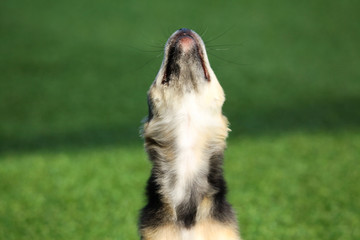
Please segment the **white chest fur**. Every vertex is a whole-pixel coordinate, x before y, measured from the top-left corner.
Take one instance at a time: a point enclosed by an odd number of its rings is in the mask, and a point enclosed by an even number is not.
[[[172,204],[175,207],[184,202],[188,201],[191,196],[191,187],[196,188],[196,194],[200,195],[208,189],[207,175],[209,170],[209,164],[208,160],[211,153],[207,150],[209,139],[212,139],[216,133],[216,128],[223,127],[223,122],[218,113],[212,112],[208,105],[212,103],[207,101],[195,94],[189,94],[184,96],[177,108],[174,108],[168,112],[167,118],[175,125],[175,141],[174,145],[175,153],[175,158],[170,169],[170,173],[176,177],[175,185],[168,186],[168,191]]]

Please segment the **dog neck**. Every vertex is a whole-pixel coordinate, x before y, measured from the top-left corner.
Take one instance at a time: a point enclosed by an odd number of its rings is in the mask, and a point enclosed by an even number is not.
[[[226,118],[221,114],[216,114],[201,104],[201,96],[195,93],[190,93],[183,96],[179,102],[178,107],[174,108],[170,107],[162,117],[155,117],[144,126],[145,145],[150,158],[154,165],[155,178],[160,187],[159,192],[164,200],[174,211],[175,218],[181,218],[182,214],[189,214],[189,209],[193,209],[196,212],[197,207],[205,196],[211,196],[214,191],[209,184],[208,179],[209,172],[212,164],[210,160],[214,155],[222,155],[225,147],[225,141],[228,131]]]

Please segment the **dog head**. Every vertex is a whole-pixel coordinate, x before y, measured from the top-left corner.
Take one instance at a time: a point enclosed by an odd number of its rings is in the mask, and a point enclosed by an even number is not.
[[[148,121],[155,117],[160,118],[164,118],[168,116],[169,112],[175,112],[181,108],[185,101],[192,101],[191,105],[196,105],[202,110],[217,115],[222,115],[222,106],[225,100],[224,93],[210,65],[207,55],[204,43],[199,35],[190,29],[182,28],[172,34],[165,45],[164,58],[160,69],[148,93],[148,98],[149,112]]]

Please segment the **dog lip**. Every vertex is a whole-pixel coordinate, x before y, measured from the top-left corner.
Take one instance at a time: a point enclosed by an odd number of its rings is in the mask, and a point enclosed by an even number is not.
[[[198,45],[198,42],[196,37],[193,31],[189,29],[185,28],[180,28],[177,33],[172,37],[172,44],[175,44],[184,39],[186,39],[190,41],[193,40],[196,45]]]
[[[206,66],[203,50],[200,37],[194,32],[192,30],[185,28],[180,28],[169,40],[169,49],[167,53],[168,55],[166,70],[169,66],[169,63],[174,59],[170,59],[174,57],[170,53],[171,49],[181,48],[181,50],[185,52],[189,52],[191,49],[196,48],[196,51],[200,59],[201,64],[204,74],[205,80],[210,81],[209,73]],[[169,72],[171,71],[166,71],[163,77],[162,84],[168,83],[169,81],[168,76],[169,78]]]
[[[177,42],[179,46],[184,52],[188,52],[189,51],[193,48],[195,47],[196,43],[195,39],[190,35],[181,35],[183,36],[179,36]]]

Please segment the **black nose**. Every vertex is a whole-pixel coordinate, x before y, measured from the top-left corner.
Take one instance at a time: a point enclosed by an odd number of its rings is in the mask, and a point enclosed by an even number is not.
[[[183,33],[189,33],[192,31],[190,29],[186,28],[180,28],[179,31]]]

